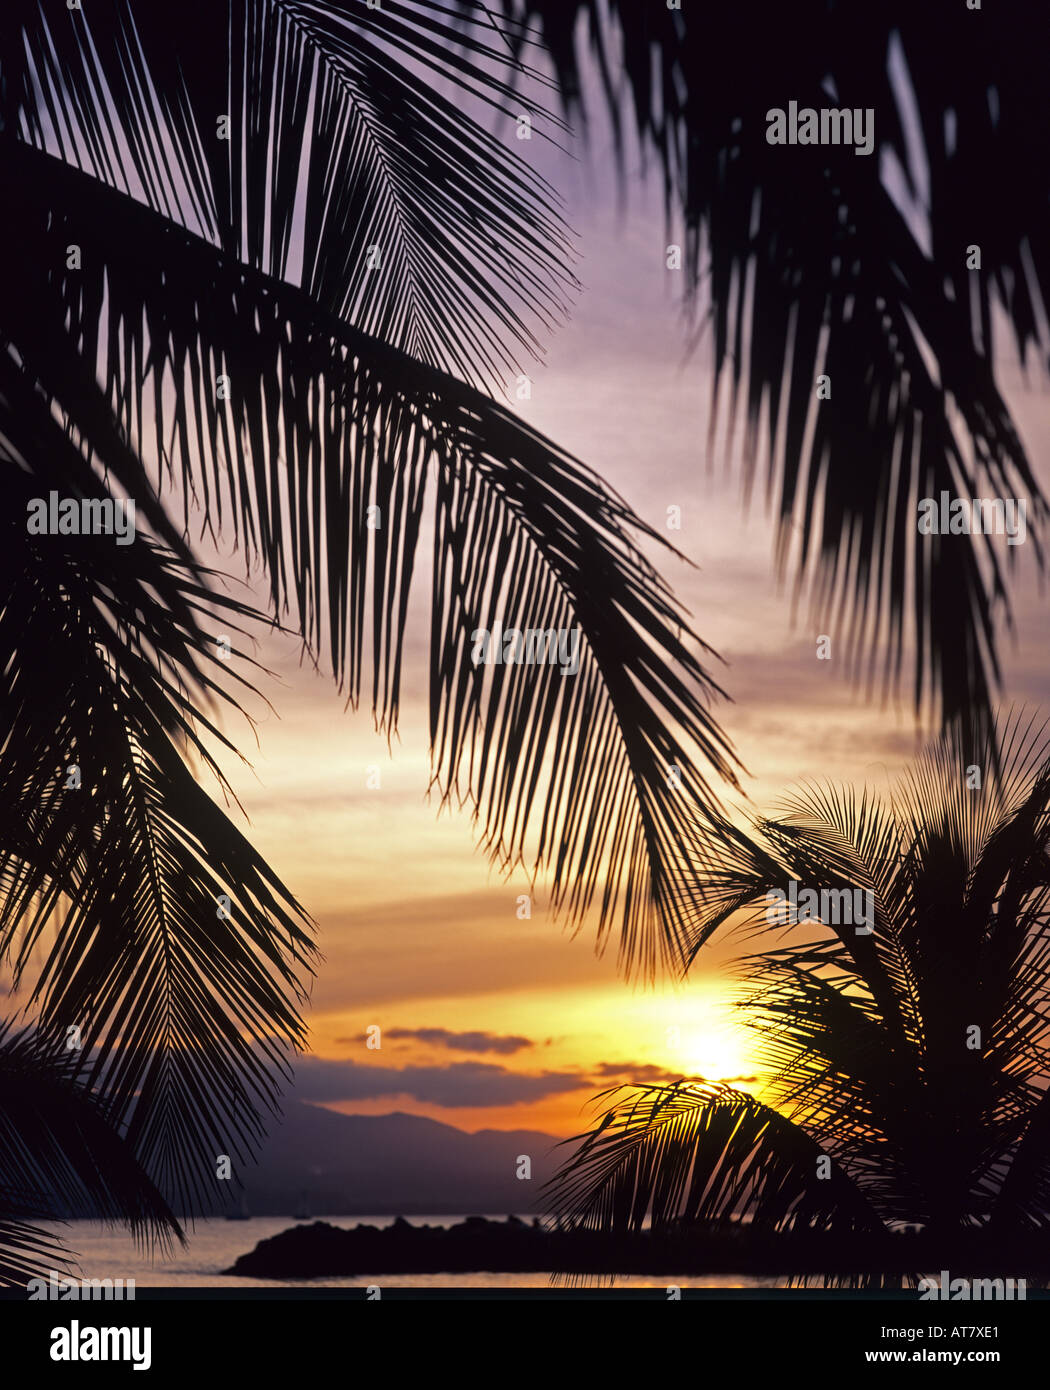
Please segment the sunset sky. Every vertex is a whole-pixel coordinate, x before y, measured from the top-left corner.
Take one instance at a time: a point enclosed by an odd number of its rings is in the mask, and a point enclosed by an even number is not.
[[[367,710],[347,711],[334,683],[301,665],[296,643],[275,638],[260,645],[258,656],[279,678],[261,686],[277,713],[253,703],[259,746],[242,723],[226,722],[255,771],[225,763],[250,820],[249,836],[317,920],[323,956],[308,1018],[314,1051],[298,1067],[297,1095],[348,1112],[412,1111],[465,1128],[538,1128],[566,1136],[584,1127],[589,1097],[617,1082],[678,1077],[755,1078],[746,1033],[731,1015],[730,949],[709,948],[684,986],[631,987],[617,975],[614,946],[597,960],[592,928],[571,939],[545,910],[542,886],[529,921],[518,920],[515,900],[528,886],[522,875],[503,883],[476,849],[469,817],[427,801],[425,594],[420,589],[406,661],[399,743],[390,755]],[[577,162],[526,146],[565,195],[581,258],[577,269],[584,286],[570,322],[551,339],[547,365],[535,369],[532,400],[513,405],[530,423],[596,469],[646,520],[663,529],[668,505],[682,507],[682,530],[668,534],[698,568],[663,557],[657,563],[692,613],[696,629],[728,662],[712,672],[733,698],[718,714],[751,775],[744,784],[756,808],[768,809],[777,795],[803,779],[816,777],[885,787],[918,748],[906,682],[900,702],[886,706],[850,686],[840,663],[815,660],[816,628],[803,607],[793,623],[790,589],[779,593],[772,565],[772,530],[761,487],[745,513],[740,471],[721,444],[712,456],[706,449],[710,356],[706,343],[687,358],[678,276],[666,269],[661,189],[629,155],[627,209],[620,211],[608,137],[598,129]],[[1004,635],[1005,703],[1050,703],[1045,657],[1050,629],[1038,591],[1032,546],[1020,547],[1015,641]],[[1050,484],[1045,455],[1050,409],[1037,376],[1027,386],[1016,362],[1005,361],[1001,377],[1041,479]],[[382,1028],[382,1050],[365,1049],[367,1026]],[[381,787],[367,788],[368,767],[379,764]]]

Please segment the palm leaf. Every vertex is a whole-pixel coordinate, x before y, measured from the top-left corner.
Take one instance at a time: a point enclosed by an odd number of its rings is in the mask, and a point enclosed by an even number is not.
[[[1050,1125],[1046,1098],[1050,1067],[1050,853],[1050,745],[1044,724],[1021,711],[995,723],[990,736],[977,729],[943,735],[887,797],[816,785],[786,797],[782,813],[726,838],[698,919],[697,944],[731,923],[760,946],[740,962],[742,1014],[756,1036],[755,1060],[765,1075],[764,1103],[713,1086],[652,1088],[608,1110],[558,1172],[551,1191],[559,1217],[602,1230],[750,1219],[776,1230],[788,1229],[796,1211],[832,1231],[844,1217],[831,1194],[843,1193],[843,1210],[859,1231],[919,1223],[930,1259],[1029,1257],[1037,1248],[1032,1234],[1045,1228],[1050,1194]],[[864,884],[876,902],[869,934],[835,916],[796,924],[766,917],[767,893],[795,879],[801,891]],[[814,1178],[812,1160],[827,1155],[840,1190]],[[975,784],[972,760],[999,773]]]
[[[706,837],[721,826],[719,806],[697,762],[697,751],[720,776],[734,780],[734,756],[705,704],[720,692],[695,655],[697,640],[638,544],[658,540],[596,476],[488,398],[323,313],[299,291],[236,265],[201,240],[166,226],[151,211],[31,150],[7,149],[25,194],[25,217],[7,230],[25,270],[6,320],[34,379],[59,403],[79,400],[84,386],[73,365],[45,348],[64,324],[89,361],[104,354],[107,393],[133,441],[151,414],[157,450],[180,469],[184,498],[197,498],[216,527],[232,517],[236,538],[268,567],[275,614],[294,604],[295,621],[314,651],[326,647],[355,702],[362,690],[366,628],[372,625],[372,706],[379,726],[396,726],[408,598],[428,487],[433,489],[435,514],[431,609],[431,722],[435,767],[444,795],[470,798],[483,841],[498,864],[550,871],[555,900],[577,923],[596,904],[600,933],[620,914],[623,958],[651,970],[661,955],[680,961],[689,906],[684,866],[703,861]],[[471,635],[498,623],[523,629],[580,631],[580,672],[563,678],[560,666],[474,666]],[[66,274],[55,258],[75,220],[83,247],[83,271]],[[211,384],[223,372],[232,382],[228,409]],[[117,377],[117,362],[142,362],[142,375]],[[166,371],[181,385],[176,407],[162,386]]]
[[[554,192],[523,157],[515,120],[522,107],[506,79],[518,69],[483,17],[463,28],[438,6],[387,1],[380,10],[339,0],[233,0],[219,12],[205,0],[172,7],[129,7],[124,0],[101,0],[74,16],[52,14],[30,0],[14,0],[0,32],[9,106],[5,124],[110,186],[121,189],[260,271],[299,283],[318,305],[415,356],[471,380],[500,384],[522,370],[517,353],[543,351],[537,334],[563,316],[576,281],[567,267],[567,235]],[[561,124],[530,103],[539,136]],[[503,114],[501,136],[480,123],[493,106]],[[222,116],[229,118],[229,139],[218,138]]]
[[[190,760],[215,772],[230,795],[207,742],[233,748],[205,709],[238,709],[233,691],[253,688],[220,658],[214,633],[238,634],[261,615],[208,586],[214,578],[140,535],[132,546],[116,546],[111,537],[30,537],[25,524],[27,499],[54,487],[62,495],[105,496],[105,488],[8,353],[0,354],[0,449],[9,470],[9,504],[0,564],[0,642],[8,655],[0,688],[0,781],[5,791],[0,823],[0,950],[19,984],[34,979],[28,1001],[44,1034],[61,1036],[74,1023],[84,1038],[82,1078],[107,1101],[152,1177],[186,1210],[213,1201],[215,1160],[223,1152],[244,1160],[264,1132],[255,1104],[274,1109],[287,1046],[301,1046],[305,1035],[298,1008],[314,953],[297,901],[198,783]],[[127,450],[110,451],[111,437],[91,431],[105,461],[127,466]],[[67,770],[74,763],[82,782],[70,788]],[[251,669],[252,658],[237,650],[236,666]]]
[[[57,1273],[69,1267],[70,1258],[63,1244],[45,1228],[23,1221],[0,1217],[0,1287],[24,1288],[30,1279],[41,1277],[53,1271]]]
[[[663,170],[669,219],[684,223],[688,295],[705,285],[715,360],[710,445],[721,422],[742,431],[747,491],[764,459],[778,526],[777,564],[808,586],[815,615],[835,633],[855,678],[897,690],[908,654],[916,710],[939,708],[943,723],[990,731],[992,695],[1000,679],[995,627],[1010,620],[1005,572],[990,539],[918,535],[918,499],[941,496],[1022,498],[1027,503],[1029,540],[1042,567],[1047,504],[999,386],[993,325],[1002,312],[1022,360],[1050,353],[1045,306],[1050,302],[1050,207],[1040,143],[1050,124],[1050,92],[1032,55],[1045,40],[1041,18],[1023,7],[998,10],[986,23],[964,24],[951,0],[916,7],[892,2],[859,17],[847,0],[812,0],[786,9],[759,3],[678,11],[621,0],[504,0],[501,25],[516,54],[539,35],[549,47],[569,115],[584,116],[591,105],[582,48],[595,54],[615,132],[632,115],[643,146],[656,150]],[[789,103],[872,109],[881,153],[858,157],[850,148],[789,149],[767,144],[766,112]],[[825,373],[832,383],[830,400],[815,400],[815,379]],[[970,245],[981,247],[981,271],[966,268]],[[953,34],[953,62],[943,63],[944,33]]]
[[[760,1031],[776,1100],[849,1170],[886,1220],[921,1220],[940,1228],[968,1221],[1031,1219],[1047,1178],[1040,1114],[1050,1029],[1046,1016],[1048,875],[1047,838],[1050,831],[1050,750],[1044,726],[1021,712],[994,726],[991,736],[950,734],[931,747],[885,805],[827,788],[806,788],[787,801],[788,818],[762,822],[763,847],[741,840],[730,857],[726,881],[736,897],[701,928],[704,939],[740,904],[754,904],[792,876],[805,887],[868,882],[876,895],[875,931],[857,942],[850,927],[833,921],[750,956],[743,966],[752,986],[745,1003]],[[971,761],[1001,773],[973,786]],[[980,1028],[980,1046],[968,1042],[974,1025]]]
[[[0,1174],[0,1284],[21,1284],[69,1262],[60,1241],[25,1217],[87,1217],[128,1224],[136,1240],[167,1249],[183,1236],[177,1220],[136,1159],[132,1147],[120,1134],[114,1112],[76,1078],[76,1060],[28,1030],[13,1033],[7,1025],[0,1027]]]
[[[553,1216],[571,1227],[626,1233],[749,1219],[755,1229],[780,1233],[821,1224],[840,1230],[878,1230],[878,1219],[846,1175],[837,1169],[827,1181],[815,1180],[820,1149],[806,1133],[749,1094],[721,1084],[679,1082],[673,1085],[624,1088],[629,1093],[606,1110],[591,1132],[563,1142],[577,1147],[545,1189]]]

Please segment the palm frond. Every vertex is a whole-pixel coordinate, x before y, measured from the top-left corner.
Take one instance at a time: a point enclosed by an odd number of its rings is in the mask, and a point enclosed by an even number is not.
[[[659,540],[597,476],[483,395],[326,314],[302,294],[230,261],[201,240],[165,226],[155,213],[23,146],[5,150],[25,193],[25,216],[7,230],[24,264],[21,292],[5,318],[33,379],[60,405],[80,398],[84,384],[45,344],[66,330],[89,361],[104,356],[106,391],[135,446],[148,431],[166,470],[177,463],[187,511],[193,498],[217,528],[232,518],[236,540],[268,569],[275,615],[292,605],[296,623],[315,652],[326,647],[354,702],[362,691],[366,629],[372,625],[372,708],[380,727],[396,727],[408,599],[428,486],[436,511],[431,604],[431,719],[435,772],[445,795],[470,799],[484,843],[498,864],[550,872],[555,899],[576,923],[596,903],[600,933],[621,913],[623,958],[651,970],[661,955],[680,962],[689,907],[686,867],[701,862],[722,813],[696,757],[735,783],[735,756],[706,704],[720,693],[695,653],[714,654],[693,636],[670,592],[639,547]],[[579,634],[579,672],[563,676],[561,664],[475,665],[472,634],[497,627]],[[55,258],[76,223],[83,247],[83,269],[69,274]],[[229,376],[230,401],[217,400],[214,381]],[[143,373],[117,375],[120,362],[143,363]],[[178,384],[174,401],[162,385],[169,375]]]
[[[166,1250],[183,1236],[175,1216],[138,1161],[131,1145],[120,1133],[116,1113],[78,1080],[75,1056],[29,1030],[13,1033],[7,1025],[0,1028],[0,1175],[0,1284],[20,1284],[68,1261],[60,1241],[28,1219],[86,1217],[127,1224],[136,1240]]]
[[[1021,712],[996,722],[988,743],[983,731],[951,732],[933,745],[887,799],[815,785],[788,797],[780,818],[758,821],[754,839],[741,831],[727,846],[697,943],[741,909],[752,909],[745,924],[762,947],[741,963],[748,987],[741,1005],[760,1038],[758,1055],[770,1078],[770,1100],[830,1153],[886,1221],[919,1221],[941,1231],[970,1224],[1034,1221],[1048,1177],[1042,1101],[1048,1070],[1047,912],[1050,907],[1050,750],[1044,725]],[[795,926],[765,915],[766,894],[793,879],[801,891],[863,884],[874,894],[873,930],[860,936],[838,915]],[[975,780],[971,760],[1000,775]]]
[[[673,1085],[624,1088],[629,1093],[606,1110],[591,1132],[563,1142],[576,1148],[544,1190],[553,1216],[568,1226],[614,1232],[632,1232],[749,1219],[754,1229],[780,1233],[819,1225],[838,1230],[878,1230],[878,1219],[845,1174],[835,1170],[827,1180],[817,1180],[817,1161],[822,1151],[805,1132],[750,1095],[722,1084],[680,1082]]]
[[[101,0],[72,17],[26,0],[12,0],[0,38],[8,84],[8,127],[110,186],[128,193],[255,268],[296,283],[327,311],[463,379],[500,385],[522,370],[518,353],[541,354],[539,333],[564,316],[576,284],[558,196],[525,158],[530,146],[515,135],[522,104],[507,80],[519,70],[482,15],[464,27],[438,6],[388,0],[380,9],[340,0],[234,0],[221,14],[205,0],[172,7],[129,7],[124,0]],[[541,139],[562,124],[532,101],[526,106]],[[502,114],[502,135],[481,123],[493,108]]]
[[[10,741],[0,761],[5,806],[0,826],[0,878],[5,890],[0,919],[0,951],[11,960],[16,984],[33,975],[29,1001],[48,1036],[77,1024],[85,1046],[83,1076],[111,1104],[148,1171],[185,1211],[214,1198],[213,1172],[220,1153],[244,1159],[264,1132],[254,1104],[276,1106],[277,1076],[288,1074],[285,1047],[303,1045],[305,1033],[298,1008],[314,951],[297,901],[200,785],[153,708],[149,686],[140,691],[134,676],[147,665],[129,646],[126,660],[109,660],[90,615],[70,601],[64,613],[45,603],[25,603],[27,584],[22,576],[20,602],[5,604],[5,619],[25,618],[6,702],[21,739]],[[65,652],[71,664],[65,680],[38,676],[25,645],[48,640]],[[80,776],[71,789],[66,758]],[[21,702],[37,694],[34,716]]]
[[[840,636],[849,670],[871,688],[898,689],[908,653],[916,710],[939,710],[943,725],[990,728],[992,698],[1000,679],[995,629],[1010,620],[1006,573],[989,537],[919,536],[916,504],[926,497],[1019,498],[1027,504],[1029,547],[1043,565],[1047,504],[999,386],[993,324],[1003,314],[1022,360],[1050,355],[1046,308],[1050,300],[1050,207],[1042,148],[1050,122],[1050,92],[1032,55],[1046,41],[1042,19],[1026,7],[999,10],[982,25],[964,24],[952,2],[881,5],[860,17],[849,0],[810,0],[786,9],[755,2],[682,11],[621,0],[503,0],[501,25],[516,53],[540,36],[549,48],[568,110],[579,118],[592,100],[582,50],[594,53],[615,131],[632,115],[643,146],[656,150],[663,169],[667,210],[684,224],[689,295],[706,286],[715,359],[710,444],[721,421],[742,432],[748,492],[763,460],[778,524],[777,567],[809,586],[814,612]],[[801,107],[873,110],[877,149],[866,157],[845,148],[783,148],[768,144],[766,113],[793,100]],[[820,375],[830,378],[831,398],[815,399]],[[943,63],[944,33],[952,33],[952,63]],[[969,270],[967,251],[980,249],[981,269]]]
[[[211,769],[230,796],[210,745],[233,747],[216,722],[215,707],[237,710],[235,691],[250,692],[251,655],[236,649],[236,664],[222,661],[215,635],[229,633],[232,643],[262,616],[212,587],[215,578],[141,534],[127,547],[108,536],[30,536],[26,529],[27,500],[55,489],[63,496],[106,498],[106,488],[9,350],[0,355],[0,453],[8,470],[8,509],[0,558],[0,643],[8,654],[0,687],[0,783],[5,788],[0,823],[0,950],[19,984],[33,980],[28,1001],[45,1036],[59,1036],[76,1024],[83,1040],[81,1076],[110,1106],[149,1173],[184,1211],[215,1200],[214,1167],[220,1153],[244,1160],[264,1131],[254,1103],[274,1109],[287,1047],[303,1044],[303,980],[316,956],[300,905],[196,779],[192,762]],[[128,452],[85,420],[83,428],[105,462],[119,465]]]
[[[59,1273],[70,1267],[71,1258],[64,1246],[48,1229],[29,1222],[14,1220],[0,1215],[0,1287],[24,1288],[29,1280],[54,1272]]]

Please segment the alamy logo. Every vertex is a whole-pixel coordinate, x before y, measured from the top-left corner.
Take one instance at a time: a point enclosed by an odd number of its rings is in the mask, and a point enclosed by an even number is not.
[[[1022,544],[1026,537],[1026,499],[983,499],[951,498],[947,491],[941,491],[939,499],[925,498],[918,503],[918,529],[921,534],[1006,535],[1008,545]]]
[[[575,675],[579,668],[580,629],[504,629],[498,622],[491,631],[484,629],[474,630],[471,635],[473,646],[472,661],[474,665],[560,665],[562,675]]]
[[[116,545],[130,545],[135,539],[135,500],[103,498],[60,498],[57,492],[51,491],[47,500],[35,497],[27,503],[27,532],[31,535],[87,535],[116,534]]]
[[[131,1361],[135,1371],[148,1370],[151,1365],[151,1328],[142,1328],[81,1326],[75,1319],[69,1326],[52,1328],[50,1358],[54,1361]]]
[[[849,889],[801,889],[797,880],[790,880],[787,891],[771,890],[766,895],[767,903],[765,919],[771,925],[792,925],[817,920],[827,925],[856,925],[856,935],[870,935],[873,929],[874,917],[874,895],[871,890]]]
[[[979,1279],[951,1278],[947,1270],[942,1270],[939,1279],[925,1278],[919,1281],[919,1300],[966,1301],[1011,1300],[1026,1301],[1026,1279]]]
[[[874,108],[804,108],[800,110],[797,101],[790,101],[786,112],[783,108],[772,108],[767,111],[767,143],[774,145],[854,145],[854,154],[869,155],[874,151]]]
[[[51,1269],[48,1282],[41,1278],[30,1279],[26,1285],[29,1302],[44,1299],[61,1300],[135,1300],[135,1280],[88,1279],[77,1280],[63,1276]]]

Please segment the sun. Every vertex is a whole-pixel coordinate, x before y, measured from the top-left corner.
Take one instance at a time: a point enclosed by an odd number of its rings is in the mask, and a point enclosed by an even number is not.
[[[724,993],[713,984],[709,987],[683,991],[677,995],[633,1000],[623,1021],[635,1035],[638,1053],[670,1076],[699,1077],[709,1081],[724,1082],[745,1090],[755,1090],[761,1081],[754,1053],[756,1040]]]
[[[753,1061],[746,1054],[746,1033],[738,1027],[731,1028],[703,1029],[682,1036],[679,1056],[685,1069],[684,1074],[701,1077],[709,1081],[722,1081],[746,1090],[753,1089],[758,1080]]]

